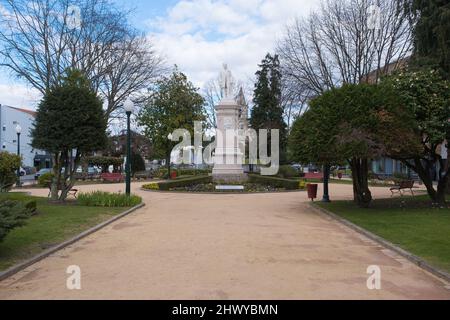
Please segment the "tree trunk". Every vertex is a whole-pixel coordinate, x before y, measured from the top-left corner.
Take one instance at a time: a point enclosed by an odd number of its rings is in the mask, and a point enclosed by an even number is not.
[[[166,164],[168,172],[168,179],[171,180],[171,166],[170,159],[171,161],[171,156],[169,153],[169,156],[166,156]]]
[[[70,151],[70,156],[67,157],[67,160],[65,168],[64,182],[62,185],[62,189],[60,199],[60,201],[65,201],[67,198],[70,191],[74,187],[75,181],[75,175],[76,169],[78,166],[81,158],[77,150],[77,153],[75,157],[76,158],[73,158],[72,151]]]
[[[60,162],[61,158],[59,153],[54,153],[53,156],[53,177],[51,183],[50,193],[51,195],[50,197],[51,201],[58,201],[59,197],[59,185],[61,168],[61,164]]]
[[[427,190],[427,192],[431,199],[435,202],[437,198],[437,193],[433,185],[433,180],[430,175],[430,173],[428,169],[428,164],[425,168],[424,166],[421,160],[422,159],[417,158],[415,159],[414,160],[414,169],[425,186]]]
[[[352,170],[354,200],[360,208],[368,208],[372,200],[372,195],[368,183],[368,159],[354,158],[350,161],[350,165]]]
[[[440,206],[445,206],[446,204],[446,195],[449,189],[448,188],[450,180],[449,177],[449,171],[447,170],[441,177],[438,183],[438,186],[436,196],[436,203]]]

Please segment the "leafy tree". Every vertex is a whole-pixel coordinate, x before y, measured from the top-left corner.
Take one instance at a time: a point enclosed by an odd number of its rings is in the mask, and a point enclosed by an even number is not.
[[[51,199],[64,201],[75,182],[74,175],[82,156],[103,148],[106,143],[106,127],[102,102],[92,89],[88,80],[77,70],[68,70],[60,85],[54,86],[45,94],[38,107],[37,115],[32,132],[33,139],[32,144],[34,148],[48,151],[53,156],[53,170],[54,176],[51,188]],[[62,191],[60,196],[58,191],[60,186]]]
[[[15,154],[7,152],[0,152],[0,192],[5,192],[9,191],[16,181],[17,177],[16,171],[20,167],[21,163],[21,157]]]
[[[414,46],[415,44],[414,59],[415,63],[420,66],[424,66],[439,67],[446,75],[447,79],[450,79],[450,2],[446,0],[407,0],[407,7],[417,19],[417,23],[414,31],[415,37]]]
[[[283,164],[286,160],[287,126],[283,118],[283,109],[281,103],[281,69],[278,55],[273,55],[267,54],[259,66],[260,70],[256,73],[257,79],[255,86],[253,99],[254,105],[251,112],[250,124],[252,128],[256,130],[265,129],[276,129],[280,130],[280,160]],[[270,153],[271,142],[269,133],[268,149]]]
[[[32,214],[32,210],[22,203],[17,201],[4,200],[0,200],[0,242],[4,239],[9,232],[15,228],[22,226],[25,222]]]
[[[354,197],[355,202],[362,207],[369,207],[372,198],[368,185],[368,174],[370,160],[383,154],[383,145],[379,135],[386,127],[384,118],[389,118],[388,113],[384,107],[389,99],[396,99],[392,92],[382,91],[377,85],[361,84],[347,84],[342,87],[328,91],[311,101],[309,110],[295,121],[289,139],[289,147],[295,160],[304,163],[311,163],[324,164],[348,162],[352,170]]]
[[[142,109],[138,117],[138,124],[144,127],[144,135],[152,141],[155,154],[165,159],[170,178],[171,153],[177,143],[169,140],[168,137],[175,129],[187,129],[193,137],[195,121],[205,121],[204,108],[204,100],[198,91],[183,73],[179,72],[176,67],[170,77],[165,77],[158,81],[156,88],[148,102]]]
[[[382,84],[387,90],[394,89],[400,99],[394,107],[399,108],[404,108],[413,118],[408,131],[401,134],[384,136],[387,154],[392,158],[400,160],[408,167],[417,173],[426,187],[429,195],[434,202],[440,204],[445,204],[445,194],[449,178],[449,171],[439,151],[442,144],[450,140],[450,82],[444,79],[436,70],[427,69],[415,72],[402,72],[385,79]],[[432,169],[438,161],[442,165],[437,189],[435,189],[431,175]],[[401,140],[403,145],[400,149],[396,146],[392,147],[387,141]],[[404,123],[404,118],[398,118],[394,120],[398,124]]]
[[[133,152],[131,156],[131,171],[133,176],[136,172],[145,171],[146,168],[144,159],[140,153],[137,153]]]

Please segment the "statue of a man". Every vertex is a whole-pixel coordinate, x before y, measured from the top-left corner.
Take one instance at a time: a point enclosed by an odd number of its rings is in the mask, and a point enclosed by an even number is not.
[[[227,64],[223,63],[223,69],[221,72],[219,80],[220,85],[221,89],[221,93],[223,98],[233,98],[234,85],[235,85],[234,79],[231,72],[228,68]]]

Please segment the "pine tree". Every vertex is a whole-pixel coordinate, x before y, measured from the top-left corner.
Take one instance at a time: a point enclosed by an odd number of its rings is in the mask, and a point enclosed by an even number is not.
[[[260,70],[256,73],[257,79],[255,86],[253,102],[254,102],[254,106],[252,109],[250,123],[253,129],[257,130],[264,129],[276,129],[280,130],[280,159],[282,163],[286,161],[286,142],[287,126],[283,118],[283,110],[281,106],[281,73],[278,55],[267,54],[259,66]],[[268,143],[269,153],[271,143],[269,133],[269,139]]]
[[[417,65],[421,66],[425,65],[433,67],[439,67],[445,74],[448,79],[450,76],[450,2],[447,0],[410,0],[410,6],[412,13],[418,17],[418,21],[415,30],[415,61]]]

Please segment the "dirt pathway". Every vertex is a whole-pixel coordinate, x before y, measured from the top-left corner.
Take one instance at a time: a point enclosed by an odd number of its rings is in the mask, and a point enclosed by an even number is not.
[[[154,193],[139,191],[139,184],[134,184],[133,189],[144,197],[146,207],[0,283],[0,299],[432,299],[450,299],[449,285],[422,270],[399,256],[333,221],[310,210],[304,193],[233,195],[206,195]],[[66,288],[66,268],[74,264],[81,268],[81,290],[71,291]],[[366,269],[371,265],[380,266],[382,273],[382,290],[368,290]],[[333,184],[331,192],[334,199],[351,198],[351,186]],[[101,189],[111,191],[120,191],[121,185],[87,186],[82,190]],[[374,188],[374,197],[384,197],[390,193],[384,188]],[[46,193],[34,190],[35,194]]]

